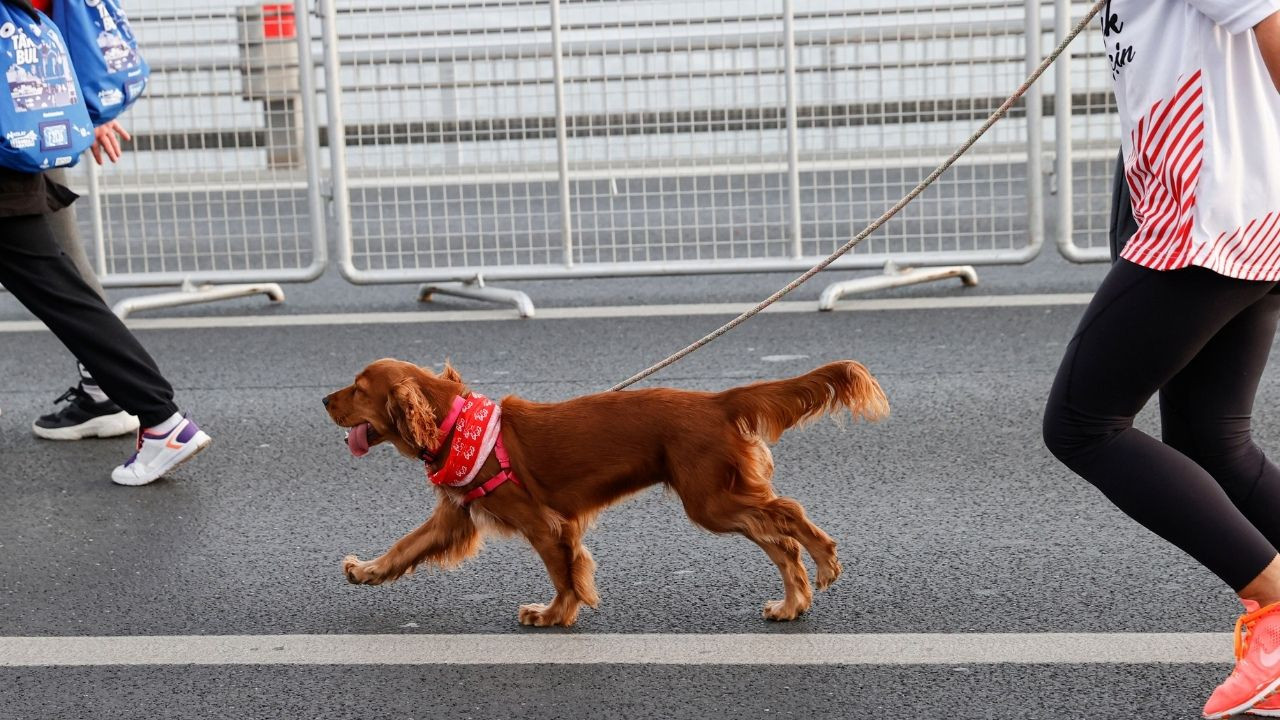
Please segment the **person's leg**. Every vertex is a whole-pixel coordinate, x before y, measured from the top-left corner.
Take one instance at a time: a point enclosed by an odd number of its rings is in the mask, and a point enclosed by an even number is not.
[[[1214,478],[1239,510],[1274,546],[1280,548],[1280,468],[1270,461],[1253,440],[1251,422],[1254,401],[1260,379],[1269,357],[1280,318],[1280,292],[1273,291],[1232,319],[1204,346],[1194,359],[1159,391],[1163,441],[1193,460]],[[1280,583],[1264,583],[1240,595],[1266,605],[1280,600]]]
[[[78,382],[69,390],[53,401],[60,406],[53,412],[37,418],[32,425],[33,432],[39,437],[52,440],[77,440],[89,437],[112,437],[131,433],[137,430],[139,421],[112,401],[97,383],[83,363],[77,361]],[[47,216],[54,240],[61,251],[71,260],[80,276],[105,302],[105,293],[86,255],[79,233],[73,208],[69,207]],[[50,180],[66,185],[66,173],[64,169],[49,170]]]
[[[1163,538],[1181,548],[1239,592],[1262,573],[1277,556],[1276,547],[1241,513],[1218,482],[1201,466],[1181,452],[1132,427],[1133,419],[1149,398],[1187,366],[1231,320],[1265,297],[1276,284],[1233,280],[1196,267],[1160,273],[1121,260],[1111,270],[1085,314],[1068,348],[1052,389],[1044,420],[1044,437],[1049,449],[1067,466],[1100,489],[1120,509]]]
[[[154,361],[131,333],[81,277],[70,260],[57,247],[46,219],[40,215],[4,219],[5,240],[0,243],[0,283],[52,330],[67,348],[88,367],[106,392],[147,427],[159,424],[178,412],[173,400],[173,389],[161,374]]]
[[[150,483],[207,447],[212,440],[192,421],[179,413],[173,401],[173,390],[148,353],[77,272],[68,258],[57,248],[45,216],[0,219],[0,231],[5,239],[0,244],[0,282],[45,324],[94,373],[108,393],[139,418],[147,430],[139,433],[138,450],[131,459],[112,472],[112,480],[118,484],[139,485]]]

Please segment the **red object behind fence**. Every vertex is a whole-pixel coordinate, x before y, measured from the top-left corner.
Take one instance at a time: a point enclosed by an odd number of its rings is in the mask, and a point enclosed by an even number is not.
[[[266,39],[291,39],[296,38],[295,6],[292,2],[285,4],[262,4],[264,35]]]

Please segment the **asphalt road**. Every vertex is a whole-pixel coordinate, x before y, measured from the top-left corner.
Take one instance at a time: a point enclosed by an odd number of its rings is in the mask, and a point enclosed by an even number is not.
[[[348,586],[338,566],[345,553],[373,557],[422,520],[432,502],[419,468],[383,449],[360,461],[349,456],[318,402],[372,358],[394,356],[429,364],[449,358],[481,392],[554,400],[603,389],[718,324],[719,317],[628,318],[139,331],[215,444],[171,479],[137,490],[112,486],[106,474],[131,451],[129,439],[51,445],[32,438],[25,426],[66,384],[59,345],[42,332],[0,333],[0,465],[7,499],[0,507],[0,637],[336,634],[530,634],[514,620],[518,604],[549,599],[551,589],[539,562],[522,542],[497,541],[455,573],[424,572],[379,589]],[[742,538],[712,536],[691,526],[675,499],[653,490],[607,513],[587,541],[599,564],[600,609],[584,612],[572,633],[1229,633],[1236,609],[1232,595],[1205,571],[1131,522],[1050,457],[1039,439],[1039,417],[1052,375],[1082,306],[1046,306],[764,315],[659,377],[662,384],[712,390],[751,380],[796,374],[836,357],[861,359],[880,377],[893,406],[893,417],[877,426],[824,423],[787,434],[775,449],[778,490],[797,498],[839,543],[846,574],[799,622],[775,626],[759,618],[761,604],[780,595],[778,576],[759,549]],[[855,665],[450,665],[430,665],[0,667],[0,718],[190,717],[861,717],[891,713],[911,717],[1192,717],[1227,667],[1215,663]],[[543,306],[750,299],[779,278],[748,278],[528,284]],[[407,288],[356,289],[325,279],[272,309],[250,300],[163,315],[413,309]],[[1025,268],[983,271],[987,293],[1088,291],[1104,270],[1045,259]],[[1264,448],[1277,446],[1280,384],[1269,374],[1260,389],[1256,426]],[[959,295],[976,291],[937,285],[895,294]],[[2,300],[0,321],[23,318],[10,299]],[[1139,425],[1155,432],[1156,418],[1147,411]]]
[[[496,718],[571,720],[582,718],[858,718],[863,717],[987,719],[994,718],[1197,718],[1205,688],[1220,680],[1221,671],[1203,666],[1055,666],[982,666],[914,668],[766,667],[759,668],[594,666],[588,667],[406,667],[367,669],[336,667],[267,669],[246,667],[61,669],[3,672],[7,693],[23,698],[17,717],[84,718],[160,717],[473,719]]]

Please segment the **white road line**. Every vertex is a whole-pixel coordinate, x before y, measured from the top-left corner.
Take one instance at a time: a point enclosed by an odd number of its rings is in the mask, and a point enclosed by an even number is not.
[[[536,633],[500,635],[307,635],[83,637],[0,637],[0,667],[139,665],[505,665],[510,664],[801,665],[1119,664],[1229,664],[1233,655],[1231,635],[1206,633],[1150,634],[591,634],[573,635]]]
[[[130,319],[126,325],[135,330],[168,330],[236,328],[443,323],[510,321],[519,320],[514,310],[458,311],[318,314]],[[860,312],[1033,307],[1087,304],[1092,297],[1089,293],[1075,294],[1003,295],[857,300],[837,304],[835,312]],[[733,316],[753,307],[754,303],[705,303],[695,304],[539,308],[533,321],[546,320],[670,317],[718,315]],[[816,313],[816,303],[808,301],[781,301],[765,312],[772,313]],[[0,321],[0,333],[44,332],[44,325],[36,321]]]

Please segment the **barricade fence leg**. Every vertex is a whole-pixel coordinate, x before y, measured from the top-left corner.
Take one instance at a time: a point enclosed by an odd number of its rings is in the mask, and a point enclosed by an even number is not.
[[[426,283],[419,287],[419,301],[430,302],[435,294],[513,305],[521,318],[531,318],[535,316],[535,307],[530,297],[525,292],[501,288],[487,287],[482,278],[478,278],[471,282],[454,282]]]
[[[273,302],[284,302],[285,296],[280,284],[272,283],[229,285],[196,285],[192,283],[185,283],[179,291],[127,298],[114,304],[112,310],[119,317],[123,319],[138,311],[182,306],[214,302],[257,295],[265,295]]]
[[[883,274],[865,278],[859,278],[832,284],[825,288],[820,297],[818,304],[818,311],[831,311],[842,297],[853,294],[939,281],[959,277],[966,288],[976,286],[979,281],[975,268],[971,266],[959,266],[932,268],[899,268],[891,263],[886,266]]]

